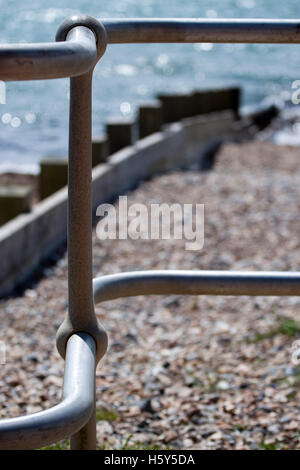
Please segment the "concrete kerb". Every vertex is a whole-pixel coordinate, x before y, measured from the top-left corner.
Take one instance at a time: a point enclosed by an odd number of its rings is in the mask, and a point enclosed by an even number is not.
[[[46,257],[60,245],[66,238],[67,191],[68,189],[64,188],[48,198],[36,205],[30,213],[18,216],[14,219],[0,228],[0,254],[1,260],[0,283],[0,294],[9,293],[15,286],[21,282],[35,269],[42,259]]]

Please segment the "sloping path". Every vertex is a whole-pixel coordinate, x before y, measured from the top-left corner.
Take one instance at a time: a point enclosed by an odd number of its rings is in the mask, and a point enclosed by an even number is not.
[[[97,312],[109,334],[110,344],[108,353],[99,365],[97,374],[98,442],[108,448],[119,448],[131,435],[130,444],[169,446],[174,448],[209,449],[297,448],[300,444],[300,368],[291,363],[291,346],[300,334],[300,298],[281,298],[152,296],[112,301],[97,307]],[[298,148],[278,147],[270,143],[252,142],[238,145],[226,144],[220,150],[214,170],[207,172],[174,172],[160,176],[144,184],[129,194],[128,203],[205,203],[205,243],[202,251],[185,251],[185,240],[121,240],[100,242],[94,234],[94,275],[141,269],[300,270],[300,152]],[[8,347],[7,364],[0,367],[0,412],[2,417],[34,412],[52,405],[59,399],[62,380],[63,363],[55,349],[55,333],[64,316],[66,305],[66,256],[53,268],[49,268],[35,289],[26,290],[24,296],[0,302],[0,339],[6,342]]]

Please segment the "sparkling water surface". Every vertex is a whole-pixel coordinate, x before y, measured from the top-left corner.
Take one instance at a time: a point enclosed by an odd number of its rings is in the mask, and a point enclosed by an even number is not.
[[[292,82],[300,78],[299,60],[300,45],[205,44],[174,44],[112,45],[108,47],[105,55],[95,69],[93,96],[93,135],[103,132],[106,118],[117,115],[134,116],[140,102],[154,98],[158,92],[189,91],[194,89],[240,84],[243,89],[243,104],[257,103],[264,99],[280,100],[290,92]],[[173,0],[169,1],[157,0],[33,0],[26,2],[19,0],[0,0],[1,15],[0,43],[44,42],[53,41],[58,25],[67,17],[73,14],[83,13],[99,18],[135,17],[246,18],[300,18],[299,0],[192,0]],[[45,156],[65,156],[67,152],[67,140],[69,83],[67,79],[41,81],[13,82],[6,83],[6,104],[0,104],[0,172],[11,170],[37,172],[39,160]]]

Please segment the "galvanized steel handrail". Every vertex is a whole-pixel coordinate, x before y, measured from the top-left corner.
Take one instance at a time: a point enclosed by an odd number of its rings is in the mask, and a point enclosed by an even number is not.
[[[128,272],[104,276],[94,279],[93,283],[94,299],[95,303],[98,303],[119,298],[126,297],[144,295],[168,295],[172,294],[189,295],[247,296],[296,296],[300,295],[300,272],[254,272],[228,271],[200,271],[178,270],[155,270],[149,271]]]
[[[106,33],[103,25],[93,18],[84,16],[69,18],[59,27],[56,37],[57,44],[33,45],[24,46],[24,56],[18,52],[18,46],[3,47],[0,59],[0,79],[17,80],[70,76],[69,160],[68,171],[68,275],[69,307],[68,314],[57,335],[57,347],[62,357],[66,359],[66,397],[60,405],[38,414],[7,420],[0,420],[0,444],[2,448],[35,448],[71,435],[71,447],[75,449],[92,449],[96,447],[95,392],[95,366],[107,349],[107,335],[95,317],[92,287],[92,216],[91,193],[91,102],[92,76],[94,67],[106,48]],[[80,356],[76,352],[79,347],[77,339],[82,333],[92,340],[93,346]],[[73,354],[79,361],[71,368]],[[70,358],[70,342],[72,354]]]
[[[47,79],[69,77],[83,74],[90,70],[97,60],[96,47],[92,45],[91,37],[94,34],[87,28],[83,27],[79,27],[67,38],[67,42],[61,43],[22,44],[10,45],[0,45],[0,78],[5,81]]]
[[[143,43],[188,43],[203,42],[226,43],[272,43],[283,44],[300,43],[300,20],[230,19],[182,19],[156,18],[148,19],[131,18],[127,19],[102,19],[103,33],[107,35],[106,44]],[[14,44],[0,45],[0,79],[5,81],[42,79],[70,77],[82,74],[88,71],[97,61],[94,50],[84,36],[91,33],[87,31],[83,32],[84,28],[89,28],[88,17],[80,17],[82,26],[79,30],[73,32],[66,42],[58,43]],[[72,17],[76,19],[78,24],[78,17]]]
[[[191,19],[185,18],[181,19],[159,18],[142,19],[138,18],[130,18],[128,19],[107,19],[101,20],[107,32],[107,43],[112,44],[135,43],[193,43],[197,42],[230,43],[300,43],[300,20],[233,19]]]
[[[107,346],[107,334],[95,316],[94,303],[121,297],[150,294],[227,295],[300,295],[300,273],[196,271],[156,271],[134,272],[105,276],[92,280],[91,130],[91,101],[92,75],[94,67],[105,51],[107,44],[128,43],[194,42],[255,43],[300,43],[300,20],[174,19],[107,19],[101,22],[86,16],[75,16],[65,21],[58,30],[55,43],[0,45],[0,80],[28,80],[70,77],[70,104],[68,190],[68,273],[69,307],[66,319],[57,332],[57,348],[66,362],[63,399],[61,403],[48,410],[28,416],[0,421],[0,448],[20,449],[40,447],[71,435],[71,449],[94,449],[96,445],[95,398],[95,366],[105,353]]]
[[[74,29],[65,42],[32,44],[0,45],[0,79],[6,81],[29,80],[34,80],[58,78],[70,77],[80,75],[89,71],[97,62],[97,51],[95,45],[91,39],[93,35],[92,31],[83,26]]]
[[[63,392],[63,399],[61,403],[47,410],[43,411],[27,416],[8,419],[4,419],[0,421],[0,450],[5,449],[29,449],[38,448],[56,442],[81,430],[86,424],[93,414],[94,408],[94,383],[95,379],[94,375],[95,365],[95,343],[91,337],[83,332],[72,335],[68,342],[66,357]]]

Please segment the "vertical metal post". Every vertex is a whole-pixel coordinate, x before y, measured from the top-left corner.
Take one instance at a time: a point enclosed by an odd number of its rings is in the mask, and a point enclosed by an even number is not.
[[[91,90],[92,72],[71,79],[70,94],[70,123],[69,138],[68,201],[68,264],[69,298],[69,313],[73,320],[77,318],[79,324],[83,315],[88,316],[94,314],[94,305],[92,295],[92,214],[91,191],[92,155],[91,138]]]
[[[66,318],[57,333],[57,346],[61,355],[65,358],[65,348],[69,337],[77,332],[84,332],[90,334],[96,343],[96,364],[106,352],[107,344],[107,334],[97,320],[94,309],[92,278],[92,138],[91,134],[92,106],[92,83],[93,65],[87,73],[70,78],[69,153],[68,182],[68,285],[69,307]],[[83,16],[79,17],[75,16],[63,23],[57,31],[56,41],[70,40],[74,36],[85,37],[85,47],[94,49],[94,66],[106,50],[106,33],[103,25],[93,18]],[[96,448],[95,388],[93,395],[93,408],[89,420],[84,427],[71,437],[71,449],[91,450]]]
[[[96,436],[96,394],[94,388],[94,407],[93,412],[88,422],[84,427],[71,437],[70,442],[70,450],[96,450],[96,441],[97,443]]]
[[[96,318],[92,293],[92,203],[91,186],[92,156],[91,129],[91,91],[93,65],[88,72],[71,78],[70,85],[70,113],[69,136],[69,158],[68,181],[69,192],[68,205],[68,225],[69,309],[65,319],[57,333],[57,349],[64,359],[68,338],[76,332],[85,332],[91,335],[96,343],[96,363],[105,354],[107,346],[107,335],[103,328]],[[92,18],[84,17],[73,17],[62,24],[58,30],[56,37],[57,41],[68,41],[75,37],[80,38],[85,47],[94,51],[94,66],[105,51],[106,45],[106,33],[103,26]]]
[[[92,153],[91,130],[91,110],[92,71],[70,79],[70,116],[69,139],[69,160],[68,179],[69,183],[68,212],[68,274],[69,296],[69,315],[74,319],[78,318],[79,323],[83,314],[90,316],[94,316],[94,309],[92,285],[92,212],[91,191]],[[95,406],[93,414],[86,426],[71,438],[71,449],[96,449],[96,433]]]

